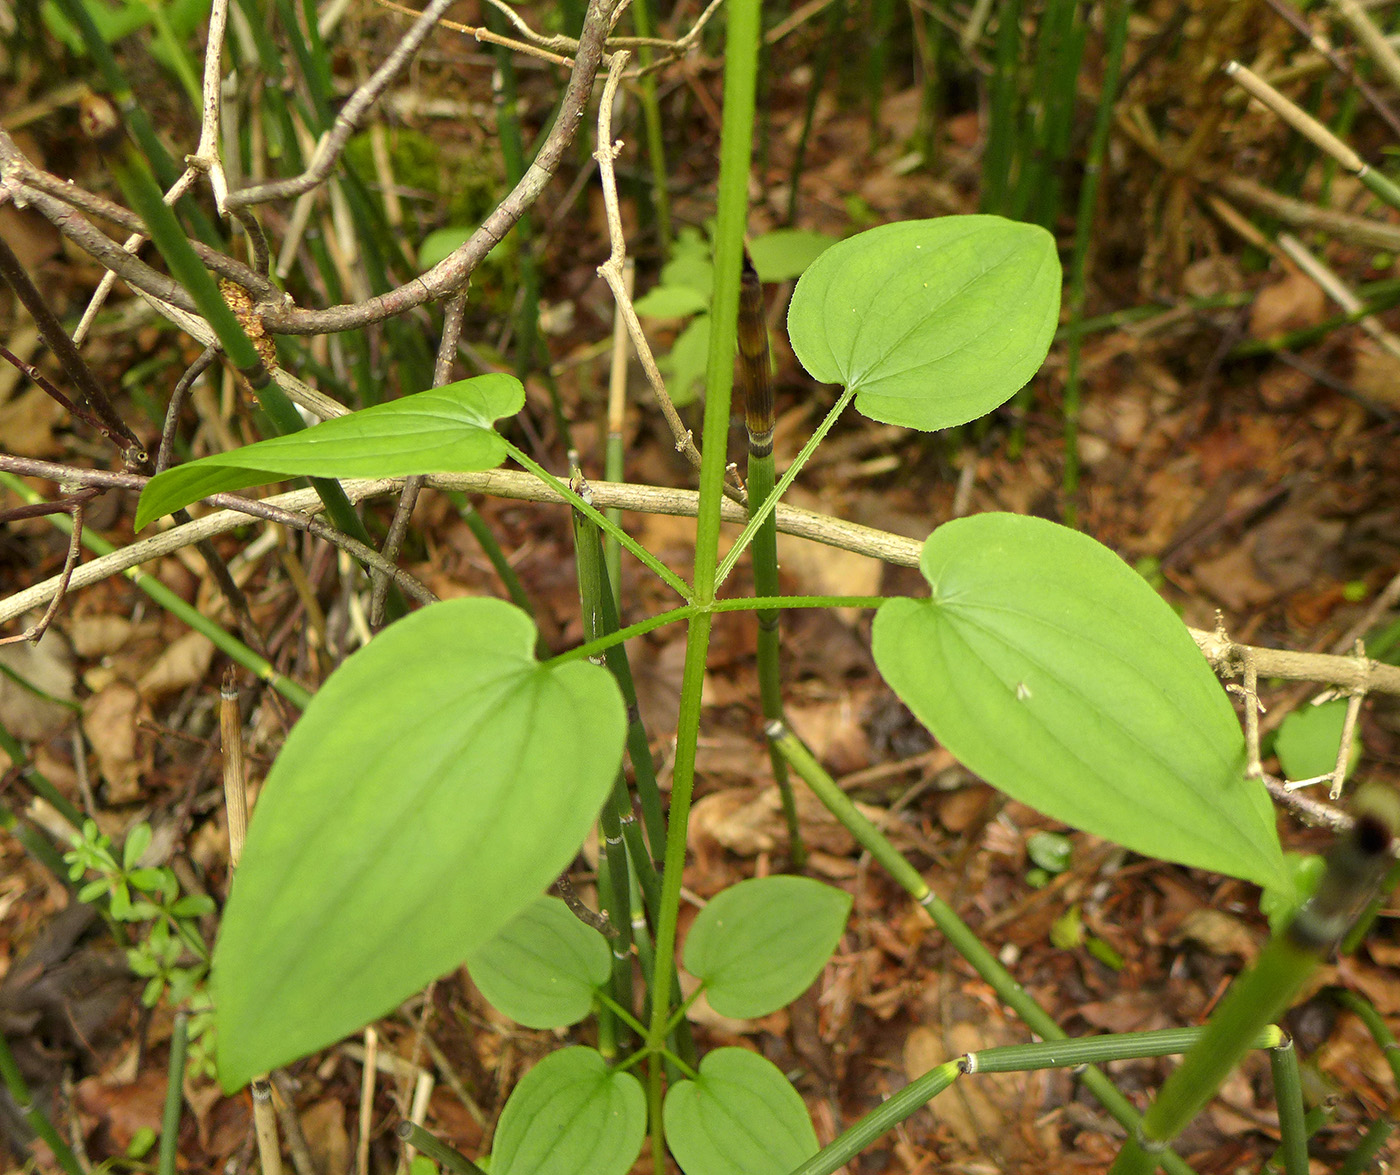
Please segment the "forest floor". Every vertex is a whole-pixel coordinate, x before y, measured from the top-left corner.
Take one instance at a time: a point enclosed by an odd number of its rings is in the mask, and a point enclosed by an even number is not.
[[[1241,52],[1260,25],[1232,29],[1240,44],[1212,45],[1190,26],[1162,51],[1146,14],[1133,35],[1121,122],[1155,125],[1157,153],[1119,125],[1101,194],[1087,307],[1090,315],[1145,308],[1085,337],[1077,525],[1148,574],[1188,623],[1262,646],[1342,653],[1395,618],[1372,605],[1400,569],[1400,363],[1355,324],[1283,347],[1278,338],[1326,322],[1337,310],[1312,280],[1240,236],[1218,212],[1232,174],[1267,181],[1305,149],[1195,66]],[[1072,1035],[1199,1024],[1268,935],[1251,885],[1131,855],[1002,798],[941,751],[880,680],[869,651],[871,612],[807,610],[783,617],[784,669],[791,725],[1025,986]],[[187,884],[220,896],[228,867],[216,738],[221,659],[119,576],[73,594],[43,644],[0,649],[7,671],[44,684],[56,707],[0,678],[0,718],[50,780],[112,833],[149,820]],[[791,1008],[752,1023],[705,1017],[703,1040],[757,1048],[798,1081],[823,1142],[931,1065],[971,1049],[1026,1040],[1029,1034],[822,809],[802,806],[813,874],[855,893],[851,924],[823,978]],[[97,1164],[160,1125],[171,1014],[141,1008],[141,988],[106,929],[9,835],[0,835],[0,1022],[27,1074]],[[846,417],[801,477],[792,500],[918,539],[954,514],[998,510],[1063,517],[1065,346],[1059,342],[1020,406],[948,439]],[[891,66],[874,124],[858,82],[832,75],[817,102],[795,225],[839,235],[893,220],[976,211],[985,114],[972,89],[942,111],[934,161],[915,156],[924,90]],[[1069,1071],[966,1080],[851,1163],[853,1173],[1103,1171],[1123,1136]],[[373,1169],[390,1171],[415,1064],[435,1077],[426,1125],[467,1154],[484,1154],[499,1106],[524,1070],[559,1041],[503,1021],[459,971],[380,1025],[380,1049],[406,1059],[375,1095]],[[762,740],[751,614],[719,616],[711,646],[686,892],[702,900],[739,880],[785,868],[782,825]],[[598,185],[572,186],[586,164],[580,152],[545,194],[533,246],[544,284],[546,340],[585,472],[600,476],[612,301],[595,271],[608,253]],[[1400,1034],[1400,913],[1393,900],[1358,954],[1326,967],[1287,1020],[1305,1062],[1307,1096],[1331,1109],[1312,1146],[1327,1168],[1397,1097],[1387,1060],[1360,1022],[1324,994],[1334,984],[1364,994]],[[344,592],[328,547],[286,537],[243,570],[283,670],[314,686],[350,639]],[[440,30],[392,96],[390,121],[462,160],[490,147],[490,59],[470,38]],[[560,508],[487,498],[476,505],[507,549],[554,649],[582,640],[568,517]],[[721,61],[702,50],[660,74],[679,226],[712,216]],[[771,46],[751,232],[781,228],[820,20]],[[1279,1138],[1266,1059],[1253,1056],[1179,1142],[1199,1172],[1257,1171]],[[361,1062],[347,1045],[291,1067],[289,1092],[317,1172],[348,1171],[357,1133]],[[116,318],[94,336],[85,354],[147,431],[197,344]],[[0,112],[40,112],[5,124],[56,172],[103,186],[75,141],[73,100],[37,62],[15,55],[0,75]],[[404,564],[440,596],[503,593],[454,504],[425,494]],[[83,466],[108,461],[92,433],[7,367],[0,370],[0,449]],[[799,594],[921,593],[918,572],[786,538],[779,548],[785,589]],[[250,1101],[191,1080],[180,1164],[191,1172],[251,1169]],[[0,228],[63,315],[77,317],[100,274],[34,215],[3,207]],[[633,643],[644,717],[663,763],[673,739],[685,633],[672,625]],[[68,542],[40,517],[0,529],[0,589],[6,596],[61,569]],[[778,467],[789,462],[833,398],[804,375],[777,329]],[[693,484],[657,414],[644,405],[628,412],[628,478],[655,485]],[[1373,696],[1359,725],[1365,774],[1400,781],[1400,706]],[[374,60],[402,18],[356,0],[341,31],[345,78]],[[679,572],[688,572],[693,520],[628,514],[632,533]],[[1320,253],[1355,284],[1392,276],[1395,255],[1317,234]],[[500,349],[509,300],[487,286],[473,300],[467,334],[488,358]],[[252,698],[248,743],[252,781],[261,780],[285,733],[275,709]],[[213,615],[220,604],[192,552],[147,569]],[[134,495],[111,492],[90,506],[85,525],[116,543],[130,541]],[[1037,888],[1026,842],[1042,830],[1068,836],[1068,866]],[[557,92],[552,72],[522,68],[523,120],[538,128]],[[553,468],[564,461],[542,381],[528,380],[528,413]],[[1322,691],[1293,683],[1264,683],[1266,732]],[[179,110],[169,74],[124,42],[152,108]],[[1140,1102],[1162,1083],[1169,1061],[1114,1064],[1117,1086]],[[622,586],[628,621],[665,606],[661,588],[632,565]],[[207,395],[200,435],[248,435],[235,400]],[[41,355],[24,312],[0,296],[0,335],[20,354]],[[3,775],[4,808],[51,826],[14,767]],[[1331,186],[1331,206],[1395,224],[1343,175]],[[620,169],[633,192],[645,187],[640,124],[627,124]],[[657,281],[655,234],[643,222],[632,237],[642,292]],[[1285,848],[1316,852],[1328,836],[1280,812]],[[1174,171],[1162,164],[1205,118],[1216,123],[1207,143]],[[285,571],[295,556],[323,615],[309,617]],[[1085,128],[1099,80],[1096,39],[1082,81]],[[195,124],[179,112],[163,125],[173,140],[194,142]],[[422,219],[442,216],[448,194],[420,194]],[[768,290],[779,324],[787,290]],[[632,403],[648,403],[634,363]]]

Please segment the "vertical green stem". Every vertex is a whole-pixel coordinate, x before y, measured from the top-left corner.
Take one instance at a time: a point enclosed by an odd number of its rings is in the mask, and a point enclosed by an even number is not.
[[[645,124],[648,155],[652,178],[652,201],[657,223],[659,251],[663,257],[669,253],[672,231],[669,193],[669,179],[655,77],[647,71],[641,78],[641,103]],[[649,0],[633,0],[630,11],[638,37],[652,37],[653,29]],[[652,55],[650,47],[639,48],[638,59],[644,70],[651,64]]]
[[[1337,1168],[1336,1175],[1361,1175],[1368,1170],[1396,1127],[1395,1119],[1387,1116],[1383,1116],[1372,1123],[1370,1127],[1341,1165]]]
[[[1292,1038],[1286,1038],[1281,1044],[1270,1050],[1270,1058],[1275,1100],[1279,1116],[1281,1142],[1280,1151],[1286,1175],[1308,1175],[1307,1139],[1298,1059]]]
[[[708,367],[695,558],[694,601],[704,607],[714,600],[739,294],[740,265],[746,224],[761,10],[760,0],[732,0],[727,10],[726,48],[715,254],[715,286]],[[682,876],[693,787],[703,683],[712,616],[707,610],[689,619],[668,824],[660,917],[656,932],[648,1047],[661,1048],[673,999],[671,988]],[[663,1170],[664,1136],[659,1113],[652,1120],[652,1149],[656,1170]],[[660,1064],[650,1066],[648,1093],[653,1112],[660,1110]]]
[[[751,518],[758,514],[773,493],[775,468],[773,445],[775,414],[767,324],[760,280],[746,254],[742,274],[737,336],[748,443],[748,506]],[[776,609],[758,610],[757,662],[762,711],[766,721],[783,718],[780,660],[780,612]],[[754,592],[758,598],[780,595],[777,558],[775,517],[770,513],[759,525],[752,544]],[[770,743],[769,756],[787,827],[792,868],[800,870],[807,860],[786,761]]]
[[[0,1032],[0,1075],[16,1106],[35,1133],[50,1149],[55,1159],[68,1175],[85,1175],[76,1156],[38,1105],[33,1102],[30,1091],[14,1058],[6,1037]]]
[[[1077,491],[1079,473],[1078,432],[1080,409],[1080,385],[1079,370],[1083,333],[1078,328],[1082,321],[1085,302],[1088,259],[1097,204],[1097,196],[1109,139],[1124,55],[1132,0],[1116,0],[1107,17],[1107,40],[1102,87],[1077,208],[1076,231],[1070,265],[1068,297],[1070,332],[1067,350],[1067,368],[1063,407],[1065,456],[1063,479],[1065,523],[1075,526],[1076,510],[1073,498]]]
[[[158,1175],[175,1175],[181,1113],[183,1101],[183,1078],[185,1069],[188,1039],[188,1013],[181,1011],[175,1014],[172,1030],[166,1094],[163,1112],[157,1166]]]

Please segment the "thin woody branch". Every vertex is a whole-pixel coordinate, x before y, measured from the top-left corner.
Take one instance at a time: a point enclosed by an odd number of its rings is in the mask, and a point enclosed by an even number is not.
[[[1236,644],[1225,633],[1187,629],[1218,675],[1230,678],[1242,672],[1245,651],[1251,653],[1260,676],[1312,681],[1400,696],[1400,668],[1366,658],[1297,652]],[[920,541],[781,503],[775,511],[778,531],[901,566],[918,567],[922,547]],[[247,523],[245,514],[222,510],[81,565],[74,574],[72,587],[79,588],[143,562],[166,556],[203,538],[225,533]],[[695,517],[699,495],[694,491],[609,482],[589,482],[594,504],[598,509],[617,508],[644,513]],[[530,474],[500,469],[476,473],[429,475],[427,486],[511,499],[567,504],[565,498]],[[56,585],[56,577],[0,602],[0,623],[5,623],[28,610],[46,603]],[[72,480],[87,473],[65,466],[0,455],[0,469],[31,476]],[[346,480],[342,486],[352,503],[402,490],[404,478]],[[297,490],[264,500],[264,504],[294,514],[319,506],[314,490]],[[722,520],[740,525],[747,520],[745,509],[726,499],[721,503]],[[129,475],[105,473],[93,476],[116,480]]]

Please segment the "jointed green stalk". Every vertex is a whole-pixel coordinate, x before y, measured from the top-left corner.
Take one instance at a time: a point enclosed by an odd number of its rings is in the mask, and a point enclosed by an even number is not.
[[[782,497],[842,412],[855,396],[856,388],[846,388],[842,393],[767,498],[756,510],[751,509],[750,519],[720,565],[716,577],[717,585],[723,583],[766,519],[770,517]]]
[[[1283,932],[1272,939],[1252,968],[1235,981],[1206,1026],[1206,1036],[1170,1076],[1143,1118],[1138,1136],[1131,1138],[1111,1169],[1111,1175],[1150,1175],[1157,1167],[1162,1148],[1188,1125],[1239,1062],[1260,1025],[1272,1022],[1284,1011],[1308,977],[1339,942],[1389,866],[1391,845],[1400,831],[1400,797],[1377,786],[1358,793],[1355,825],[1328,855],[1327,868],[1316,895]]]
[[[932,891],[918,872],[859,810],[795,735],[778,723],[769,725],[769,736],[818,798],[904,890],[922,905],[953,947],[1033,1031],[1048,1041],[1065,1042],[1068,1035],[1012,977],[1003,965],[947,904]],[[1082,1075],[1087,1088],[1119,1123],[1133,1131],[1140,1120],[1136,1110],[1101,1071],[1089,1067]],[[1165,1151],[1160,1160],[1173,1175],[1189,1175],[1190,1169],[1174,1152]],[[800,1169],[801,1175],[827,1175],[834,1167],[808,1165]]]
[[[1298,1057],[1292,1039],[1288,1038],[1269,1051],[1275,1099],[1279,1117],[1281,1142],[1280,1149],[1285,1175],[1308,1175],[1307,1141]]]
[[[746,223],[761,10],[759,0],[732,0],[728,8],[715,253],[715,289],[712,307],[695,556],[694,602],[705,608],[714,600],[735,342],[738,312],[740,264]],[[702,692],[712,615],[706,610],[689,620],[673,771],[660,918],[656,931],[652,989],[652,1014],[647,1043],[653,1049],[660,1049],[667,1032],[683,866],[686,854],[688,821],[693,791]],[[661,1066],[653,1062],[647,1084],[654,1170],[661,1171],[665,1162],[662,1117]]]
[[[767,325],[760,279],[746,254],[742,276],[737,336],[748,439],[748,506],[751,520],[773,495],[775,464],[773,445],[775,415]],[[763,715],[767,721],[783,718],[781,682],[779,611],[761,608],[758,612],[757,661]],[[756,531],[752,546],[754,590],[756,596],[776,596],[779,592],[775,518],[770,512]],[[770,759],[787,826],[792,868],[800,870],[807,860],[786,762],[770,744]]]

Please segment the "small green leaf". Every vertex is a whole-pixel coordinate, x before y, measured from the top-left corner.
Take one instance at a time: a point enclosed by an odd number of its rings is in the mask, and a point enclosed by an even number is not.
[[[390,626],[332,673],[289,736],[264,785],[222,923],[212,970],[221,1081],[232,1092],[251,1077],[337,1040],[383,1014],[486,943],[554,880],[581,846],[620,765],[626,717],[619,690],[608,671],[582,661],[543,666],[533,657],[537,631],[525,612],[493,598],[464,598],[431,605]]]
[[[198,894],[184,896],[174,903],[171,908],[171,914],[178,918],[196,918],[214,914],[216,907],[213,899],[207,895]]]
[[[1068,868],[1071,861],[1072,845],[1069,838],[1057,833],[1037,832],[1027,839],[1027,851],[1030,858],[1036,865],[1050,873],[1058,874]]]
[[[1336,765],[1348,702],[1342,698],[1314,706],[1307,706],[1288,714],[1280,725],[1274,746],[1274,751],[1287,778],[1297,780],[1313,778],[1331,773]],[[1359,740],[1354,734],[1346,769],[1349,775],[1359,755]]]
[[[717,1013],[738,1018],[763,1016],[791,1002],[814,981],[839,941],[852,904],[852,895],[810,879],[786,875],[746,880],[720,893],[699,913],[686,938],[683,963],[687,971],[705,982],[707,999]]]
[[[525,1075],[510,1096],[500,1116],[492,1148],[491,1173],[499,1175],[625,1175],[639,1155],[645,1137],[646,1119],[645,1095],[638,1080],[628,1072],[610,1069],[597,1051],[582,1047],[570,1047],[549,1054]]]
[[[472,235],[474,228],[469,226],[448,226],[430,232],[420,245],[418,255],[418,265],[420,270],[430,269],[438,264],[463,245]]]
[[[491,373],[369,407],[300,431],[181,465],[156,476],[145,486],[138,504],[135,527],[138,531],[154,519],[208,495],[236,490],[294,476],[339,478],[404,476],[440,472],[469,472],[494,468],[506,458],[505,442],[494,431],[494,420],[515,414],[524,403],[524,388],[514,376]]]
[[[85,903],[92,903],[97,901],[108,893],[110,889],[109,881],[103,877],[86,883],[79,891],[78,896],[79,900]],[[83,870],[78,866],[77,876],[70,875],[71,879],[76,881],[82,874]]]
[[[745,1049],[723,1047],[704,1056],[697,1081],[679,1081],[668,1090],[662,1110],[667,1142],[684,1175],[785,1175],[812,1157],[820,1146],[802,1098],[773,1063]]]
[[[937,529],[924,545],[920,566],[933,591],[930,599],[892,599],[880,607],[874,625],[872,653],[885,680],[946,748],[991,785],[1058,820],[1151,856],[1269,884],[1290,885],[1277,837],[1274,810],[1261,781],[1244,777],[1244,739],[1231,703],[1182,623],[1163,600],[1115,554],[1088,537],[1044,520],[1007,514],[985,514],[953,521]]]
[[[659,360],[659,365],[668,378],[668,390],[675,405],[679,407],[692,403],[697,399],[706,372],[711,325],[710,316],[704,315],[689,323],[675,341],[670,352]]]
[[[826,250],[801,276],[789,307],[788,324],[793,349],[804,367],[815,379],[856,389],[855,407],[873,419],[929,432],[979,418],[1006,401],[1030,379],[1045,358],[1058,321],[1061,272],[1053,238],[1043,228],[979,214],[890,224],[866,231]]]
[[[123,868],[127,871],[133,871],[151,842],[153,834],[150,825],[144,821],[134,825],[128,833],[123,846]],[[147,888],[143,886],[138,884],[138,888]]]
[[[659,318],[678,318],[709,311],[709,300],[693,288],[685,286],[659,285],[634,302],[634,308],[639,316]]]
[[[591,1011],[595,990],[609,980],[612,956],[606,940],[597,930],[584,924],[557,898],[545,897],[526,909],[485,945],[469,954],[466,960],[472,979],[493,1007],[526,1027],[538,1029],[557,1028],[575,1024]]]
[[[749,243],[749,252],[754,268],[763,283],[773,283],[796,279],[823,253],[837,242],[837,238],[824,233],[809,230],[782,229],[760,235]]]

